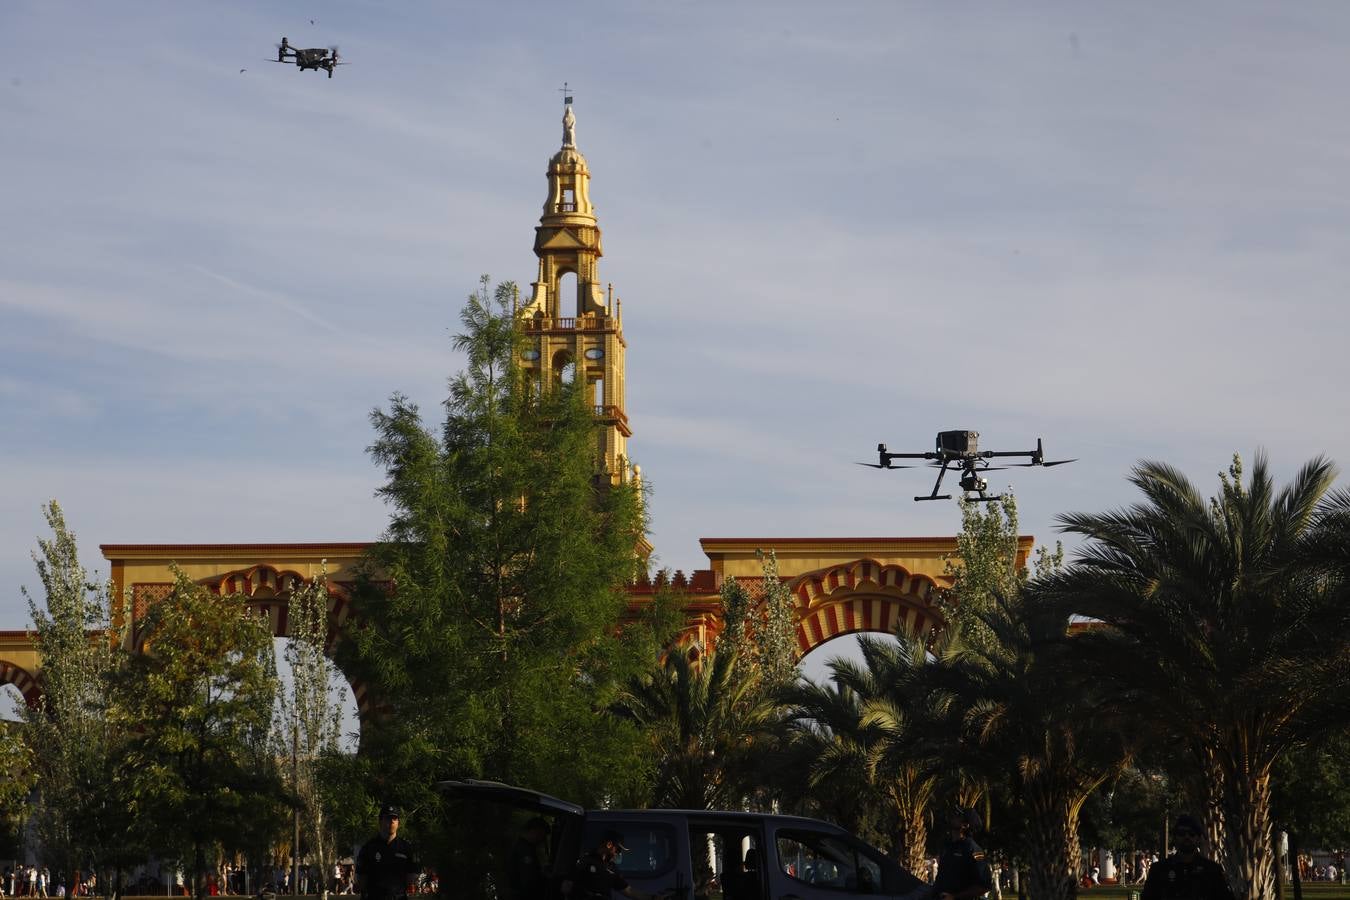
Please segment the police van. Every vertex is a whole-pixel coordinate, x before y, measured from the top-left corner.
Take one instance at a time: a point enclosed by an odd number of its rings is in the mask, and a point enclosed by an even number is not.
[[[603,835],[614,830],[622,834],[624,851],[615,861],[615,870],[635,887],[648,893],[669,892],[674,900],[847,900],[851,897],[900,898],[912,895],[925,885],[894,860],[834,824],[802,817],[756,813],[655,809],[633,810],[590,810],[545,794],[495,782],[467,780],[440,783],[441,789],[455,799],[511,807],[525,816],[544,816],[551,824],[546,865],[554,886],[569,877],[579,856],[600,844]]]

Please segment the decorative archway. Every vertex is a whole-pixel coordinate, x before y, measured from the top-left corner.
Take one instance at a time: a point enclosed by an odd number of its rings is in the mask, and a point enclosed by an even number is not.
[[[942,624],[942,617],[937,604],[938,583],[926,574],[915,574],[899,564],[884,564],[874,559],[864,558],[802,574],[788,583],[797,603],[798,617],[797,632],[799,655],[803,656],[816,647],[834,638],[849,634],[868,632],[892,634],[899,628],[922,636]]]
[[[289,604],[291,593],[312,581],[294,569],[282,569],[263,563],[206,578],[199,582],[219,596],[238,595],[248,598],[246,610],[257,616],[267,618],[273,638],[289,637]],[[333,660],[343,625],[351,616],[351,583],[326,580],[328,603],[328,627],[325,637],[324,654]],[[344,671],[343,676],[354,694],[361,726],[365,726],[375,708],[366,685],[362,680],[350,678]]]
[[[33,673],[26,668],[16,663],[0,658],[0,685],[13,685],[21,694],[26,704],[30,707],[36,706],[40,699],[42,693],[38,680]]]
[[[115,589],[129,591],[131,621],[126,633],[129,646],[139,647],[143,639],[140,623],[151,605],[167,596],[173,587],[171,566],[176,564],[194,580],[218,596],[239,595],[247,598],[246,610],[253,615],[267,618],[268,630],[275,639],[289,636],[289,602],[291,593],[327,569],[328,623],[324,654],[333,659],[345,624],[351,618],[354,569],[368,543],[323,545],[102,545],[105,556],[112,562]],[[355,697],[359,719],[363,730],[377,708],[366,683],[342,673]],[[277,562],[257,560],[270,556]]]

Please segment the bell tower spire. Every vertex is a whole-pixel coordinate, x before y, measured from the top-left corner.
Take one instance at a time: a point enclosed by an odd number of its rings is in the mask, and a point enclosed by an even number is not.
[[[621,301],[599,282],[598,261],[603,254],[600,230],[590,196],[590,175],[585,158],[576,146],[576,121],[570,91],[565,89],[562,145],[549,161],[547,173],[548,191],[534,243],[539,269],[530,300],[517,312],[532,343],[520,365],[528,375],[547,383],[583,378],[597,415],[604,424],[597,459],[598,472],[615,484],[637,476],[627,457],[626,441],[631,435],[625,410],[624,352],[627,346],[622,334]]]

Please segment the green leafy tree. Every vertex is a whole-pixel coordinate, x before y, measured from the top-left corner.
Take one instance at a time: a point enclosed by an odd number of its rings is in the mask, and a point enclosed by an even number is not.
[[[19,856],[18,834],[27,812],[29,798],[37,778],[35,763],[31,750],[23,737],[21,723],[0,719],[0,856],[12,858]]]
[[[1272,816],[1277,826],[1290,834],[1290,859],[1309,848],[1350,851],[1350,766],[1350,732],[1342,732],[1324,741],[1298,748],[1282,756],[1275,766],[1272,795]]]
[[[274,765],[264,765],[250,749],[266,743],[276,689],[270,628],[250,613],[242,596],[216,596],[175,568],[175,582],[168,596],[152,605],[142,620],[142,652],[135,654],[114,681],[111,720],[129,736],[122,754],[120,775],[130,786],[128,810],[151,847],[158,852],[188,851],[196,897],[206,896],[204,876],[209,854],[249,831],[260,812],[285,793]]]
[[[378,713],[363,731],[363,753],[381,757],[380,773],[367,788],[371,800],[396,798],[427,821],[440,816],[430,786],[438,779],[469,776],[518,783],[588,802],[636,790],[646,767],[638,760],[639,736],[628,724],[603,714],[628,676],[655,659],[663,640],[646,616],[626,623],[626,586],[642,566],[637,551],[646,524],[638,487],[599,478],[598,429],[582,378],[555,384],[531,383],[515,363],[527,340],[511,311],[514,284],[500,284],[490,294],[486,277],[460,313],[463,331],[454,341],[467,363],[451,383],[442,426],[434,433],[424,425],[417,407],[399,394],[371,416],[377,435],[370,451],[387,475],[379,494],[392,510],[383,540],[370,552],[374,572],[354,595],[355,627],[344,667],[370,683]]]
[[[105,875],[136,852],[136,841],[126,828],[122,808],[124,784],[113,767],[121,738],[109,723],[107,680],[115,672],[122,656],[111,638],[108,587],[92,582],[79,560],[77,543],[58,504],[53,500],[42,510],[53,537],[41,540],[34,558],[45,596],[41,602],[24,590],[34,626],[36,644],[42,656],[41,701],[24,711],[23,737],[39,788],[40,802],[33,816],[47,861],[60,870],[84,869]]]
[[[1061,516],[1062,527],[1087,539],[1072,565],[1048,584],[1059,611],[1097,620],[1073,639],[1079,665],[1121,701],[1143,709],[1187,748],[1198,813],[1208,820],[1211,844],[1239,898],[1271,898],[1275,890],[1271,827],[1272,773],[1284,753],[1338,731],[1350,716],[1347,663],[1350,658],[1350,607],[1346,590],[1350,536],[1350,495],[1329,493],[1336,471],[1325,458],[1309,461],[1286,487],[1277,490],[1264,455],[1259,455],[1247,480],[1239,458],[1220,479],[1220,494],[1207,501],[1178,470],[1159,462],[1136,465],[1129,480],[1144,494],[1144,502],[1114,512]]]
[[[1184,799],[1176,790],[1165,772],[1139,769],[1132,765],[1123,770],[1117,777],[1093,794],[1083,809],[1080,832],[1086,845],[1128,851],[1156,851],[1161,850],[1164,824],[1184,807]]]

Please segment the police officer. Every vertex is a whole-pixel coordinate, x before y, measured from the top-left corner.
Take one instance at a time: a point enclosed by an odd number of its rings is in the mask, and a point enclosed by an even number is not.
[[[985,852],[970,836],[983,826],[975,810],[955,807],[949,817],[950,836],[939,859],[937,874],[931,893],[939,900],[972,900],[987,893],[993,886],[992,876]]]
[[[547,882],[541,850],[550,832],[548,820],[536,815],[526,822],[520,836],[512,847],[508,863],[508,880],[513,900],[544,900],[548,896]]]
[[[632,886],[614,867],[616,857],[627,850],[621,832],[611,829],[604,832],[595,848],[583,854],[577,862],[571,879],[564,881],[562,886],[563,894],[573,900],[610,900],[610,891],[616,891],[633,900],[665,900],[672,895],[670,891],[653,894],[642,891]]]
[[[363,845],[357,857],[355,867],[358,891],[365,900],[396,900],[407,896],[409,880],[419,872],[420,866],[411,843],[399,836],[400,810],[396,805],[387,804],[380,809],[379,832]]]
[[[1149,870],[1141,900],[1235,900],[1221,867],[1198,852],[1202,830],[1200,823],[1190,815],[1181,815],[1176,820],[1173,831],[1177,852],[1163,861],[1154,864]]]

